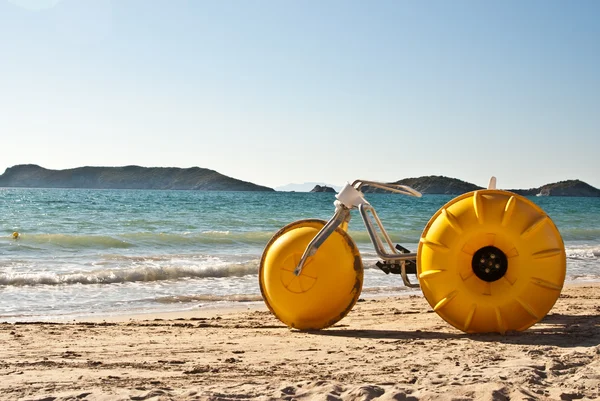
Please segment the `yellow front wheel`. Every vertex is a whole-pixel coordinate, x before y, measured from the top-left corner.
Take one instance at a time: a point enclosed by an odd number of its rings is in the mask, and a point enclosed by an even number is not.
[[[563,241],[554,223],[539,207],[526,198],[510,192],[495,190],[482,190],[465,194],[452,200],[441,208],[430,220],[423,232],[418,248],[417,267],[418,277],[425,297],[436,312],[451,325],[465,332],[500,332],[524,330],[542,319],[553,306],[560,294],[566,274],[566,256]]]
[[[262,255],[259,272],[259,284],[265,303],[278,319],[290,327],[302,330],[314,330],[328,327],[339,321],[353,308],[361,292],[363,281],[363,265],[358,249],[349,235],[343,230],[338,228],[330,235],[313,256],[308,258],[300,275],[296,276],[294,272],[308,244],[326,223],[322,220],[311,219],[297,221],[284,227],[271,238]]]

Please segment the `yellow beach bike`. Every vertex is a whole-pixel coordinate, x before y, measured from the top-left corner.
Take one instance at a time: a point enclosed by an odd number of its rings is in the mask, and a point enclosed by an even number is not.
[[[422,194],[408,186],[359,180],[345,186],[336,196],[334,216],[328,221],[314,219],[300,220],[287,225],[277,232],[266,245],[260,262],[259,282],[264,301],[273,314],[287,326],[301,330],[316,330],[328,327],[341,320],[354,306],[362,290],[363,278],[363,263],[357,247],[347,230],[352,210],[358,210],[380,260],[377,264],[383,271],[400,274],[405,285],[420,288],[433,310],[454,327],[468,333],[522,331],[541,320],[550,310],[560,295],[566,272],[566,254],[560,233],[548,215],[538,206],[523,196],[496,188],[496,181],[493,176],[487,189],[474,191],[458,196],[440,208],[431,218],[422,232],[417,251],[413,253],[392,242],[375,210],[366,199],[361,189],[367,186],[418,197]],[[412,282],[408,275],[415,275],[418,283]]]

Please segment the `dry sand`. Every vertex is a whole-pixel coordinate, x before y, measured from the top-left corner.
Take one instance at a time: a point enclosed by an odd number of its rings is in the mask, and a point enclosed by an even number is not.
[[[328,330],[311,333],[288,330],[262,306],[235,311],[215,310],[173,315],[161,318],[145,316],[102,322],[0,324],[0,399],[53,400],[246,400],[293,400],[474,400],[572,400],[600,398],[600,284],[567,286],[554,308],[546,318],[525,332],[502,335],[466,335],[450,326],[435,314],[421,296],[361,300],[344,320]]]

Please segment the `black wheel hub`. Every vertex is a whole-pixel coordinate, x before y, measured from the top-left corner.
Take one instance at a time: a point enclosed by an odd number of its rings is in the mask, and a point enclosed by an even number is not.
[[[508,265],[508,260],[503,251],[493,246],[487,246],[478,250],[474,255],[472,261],[472,269],[476,276],[482,280],[488,282],[493,282],[503,277],[507,271]]]

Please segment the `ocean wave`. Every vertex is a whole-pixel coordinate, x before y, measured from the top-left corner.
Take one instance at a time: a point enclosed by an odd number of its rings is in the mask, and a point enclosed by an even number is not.
[[[600,229],[590,228],[575,228],[561,229],[559,228],[561,235],[565,241],[600,241]]]
[[[250,274],[256,274],[258,270],[258,260],[242,263],[224,263],[206,266],[168,266],[164,267],[150,266],[140,266],[123,269],[110,269],[76,273],[58,274],[50,272],[28,273],[10,272],[0,273],[0,286],[27,286],[50,285],[69,285],[112,284],[174,280],[190,278],[205,278],[238,277]]]
[[[600,246],[579,246],[575,247],[569,246],[565,248],[567,258],[572,259],[579,260],[583,260],[596,259],[600,258]]]
[[[567,277],[566,281],[569,282],[579,283],[582,282],[598,282],[600,278],[600,275],[586,274],[574,274],[574,275]]]

